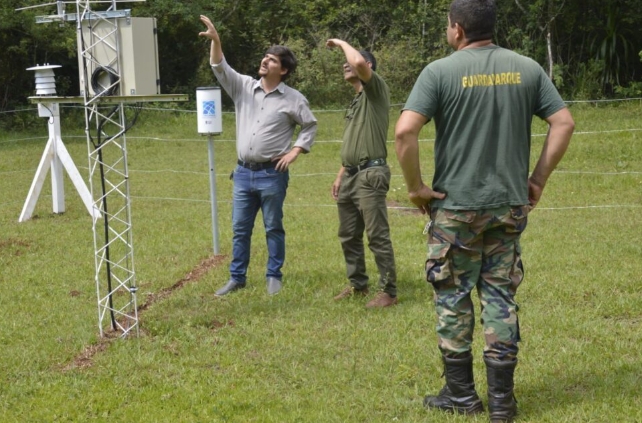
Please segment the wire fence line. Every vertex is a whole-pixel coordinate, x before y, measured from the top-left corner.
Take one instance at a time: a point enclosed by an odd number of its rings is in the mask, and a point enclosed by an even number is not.
[[[642,204],[609,204],[607,205],[568,206],[554,207],[537,207],[533,210],[550,211],[581,210],[608,209],[618,209],[627,208],[631,209],[642,208]],[[167,202],[198,203],[208,204],[212,203],[210,199],[190,198],[166,197],[161,197],[139,196],[134,195],[130,197],[133,205],[137,200]],[[286,202],[283,207],[290,208],[337,208],[336,204],[304,203],[295,204]],[[404,206],[399,206],[387,205],[388,210],[411,211],[415,211],[419,212],[416,207]],[[14,201],[10,202],[0,203],[0,207],[16,204],[21,204],[21,201]],[[217,204],[232,204],[232,200],[217,200]],[[42,195],[41,197],[45,199],[51,199],[52,195]]]
[[[162,142],[197,142],[201,143],[205,141],[204,137],[196,138],[168,138],[145,136],[127,136],[127,140],[146,140]],[[591,135],[608,134],[626,132],[637,132],[642,131],[642,128],[623,128],[619,129],[592,131],[577,131],[573,133],[573,137],[581,135]],[[26,141],[46,141],[48,138],[47,134],[39,137],[19,138],[0,141],[0,144],[16,143]],[[315,140],[315,144],[336,143],[343,143],[342,139],[331,139],[327,140]],[[215,138],[213,142],[236,142],[236,139],[229,139]],[[76,135],[74,136],[64,136],[64,139],[85,139],[85,136]],[[535,133],[530,136],[536,138],[546,137],[547,133]],[[420,138],[418,142],[434,142],[435,138]],[[393,145],[394,140],[390,139],[386,142]]]
[[[195,198],[167,197],[159,197],[139,196],[134,195],[130,197],[134,203],[136,200],[151,201],[178,202],[199,203],[211,203],[211,199]],[[642,205],[638,204],[618,204],[616,205],[600,205],[578,206],[556,207],[538,207],[537,210],[574,210],[608,208],[640,208]],[[556,170],[554,174],[565,175],[582,175],[587,174],[594,175],[611,176],[642,175],[642,171],[605,172]],[[130,174],[155,174],[164,173],[196,175],[204,177],[208,176],[210,172],[204,171],[201,172],[197,171],[166,169],[152,170],[141,170],[129,169]],[[336,177],[336,172],[318,173],[296,173],[292,172],[290,177],[313,177],[326,176],[330,179]],[[314,207],[336,207],[336,204],[291,204],[287,203],[286,206],[291,207],[313,208]],[[13,174],[22,173],[34,174],[35,169],[28,170],[21,170],[0,172],[0,177]],[[389,209],[408,210],[415,210],[415,207],[392,206],[388,206]],[[12,201],[8,202],[0,202],[0,207],[10,206],[22,202],[20,201]],[[229,174],[226,172],[216,174],[217,177],[226,178]],[[392,174],[391,177],[396,178],[403,178],[403,174]],[[220,204],[231,203],[228,200],[221,200],[216,203]],[[80,169],[88,171],[88,167],[76,166]],[[390,188],[393,192],[402,188]],[[42,195],[42,197],[51,198],[51,195]]]
[[[555,174],[582,175],[622,176],[627,175],[641,175],[642,171],[627,171],[605,172],[578,170],[570,170],[556,169]],[[196,175],[203,176],[210,175],[208,171],[179,170],[175,169],[165,169],[151,170],[133,169],[129,169],[130,174],[159,174],[166,173],[175,174]],[[326,172],[306,173],[290,172],[290,177],[308,177],[331,176],[336,177],[336,172]],[[31,168],[29,169],[12,170],[4,171],[0,171],[0,175],[7,175],[25,173],[33,174],[37,168]],[[229,172],[216,173],[216,177],[225,177],[229,176]],[[88,171],[88,166],[76,165],[76,168]],[[392,173],[390,177],[401,177],[404,175]]]
[[[163,142],[203,142],[203,136],[196,138],[182,138],[142,137],[128,136],[128,140],[149,140]],[[564,101],[569,104],[581,103],[590,104],[613,103],[639,101],[642,103],[642,97],[634,97],[636,98],[615,99],[611,99]],[[624,132],[635,132],[642,131],[642,128],[623,128],[618,129],[599,131],[576,131],[573,136],[582,135]],[[145,110],[180,113],[196,113],[196,110],[147,106],[136,107],[141,110]],[[48,136],[44,135],[40,137],[19,138],[0,141],[0,144],[6,144],[26,141],[43,140],[47,140]],[[4,111],[0,111],[0,115],[6,114],[38,111],[37,107]],[[315,113],[340,113],[345,112],[345,109],[318,109],[312,111]],[[78,105],[61,104],[60,109],[84,109],[84,106]],[[323,144],[326,143],[342,143],[341,139],[331,139],[329,140],[316,140],[315,143]],[[235,139],[214,138],[214,142],[235,142]],[[63,137],[66,139],[80,138],[85,139],[85,135],[72,135]],[[396,103],[390,105],[390,109],[403,107],[404,103]],[[535,138],[545,137],[546,133],[531,134]],[[426,138],[418,140],[421,142],[434,142],[434,139]],[[227,114],[234,115],[235,111],[223,111],[223,114]],[[125,108],[134,108],[135,106],[126,105]],[[387,140],[388,143],[394,143],[394,140]]]
[[[600,99],[578,100],[563,100],[567,104],[594,104],[613,103],[638,101],[642,102],[642,97],[631,97],[633,98],[611,99]],[[189,109],[167,108],[151,106],[143,106],[142,110],[148,110],[168,112],[191,113],[196,113],[196,110]],[[6,110],[0,111],[0,115],[10,114],[30,111],[37,111],[37,108],[23,108],[25,109]],[[314,109],[312,113],[327,113],[342,112],[346,109]],[[59,107],[70,109],[84,109],[84,106],[80,105],[75,105],[63,104]],[[392,103],[389,108],[399,108],[401,107],[406,103]],[[223,111],[222,114],[234,114],[234,111]],[[130,108],[135,106],[125,106]],[[106,109],[109,106],[105,106]]]
[[[642,171],[613,171],[563,170],[559,169],[554,172],[559,175],[591,175],[614,176],[641,175]],[[204,177],[210,174],[206,171],[182,170],[178,169],[153,169],[149,170],[130,168],[129,173],[134,174],[176,174],[195,175]],[[128,141],[150,141],[166,143],[179,142],[203,142],[205,138],[201,136],[193,138],[172,138],[141,136],[127,136]],[[211,203],[209,199],[202,199],[167,197],[151,197],[131,196],[132,200],[153,201],[177,201]],[[594,131],[576,131],[573,136],[608,134],[627,132],[640,132],[642,128],[622,128]],[[537,208],[541,210],[555,210],[630,207],[642,207],[634,204],[625,205],[602,205],[575,207]],[[39,137],[33,137],[17,138],[0,141],[0,145],[14,143],[47,142],[48,136],[44,135]],[[11,178],[21,174],[35,174],[36,167],[28,169],[12,169],[0,171],[0,179]],[[333,178],[337,175],[335,171],[329,172],[300,173],[293,171],[290,176],[295,178],[326,177]],[[629,98],[631,99],[570,101],[566,103],[593,103],[627,101],[642,101],[642,98]],[[175,112],[196,113],[196,111],[171,108],[145,107],[142,109],[160,111]],[[288,207],[334,207],[334,204],[319,205],[321,204],[307,205],[299,204]],[[319,144],[330,143],[342,143],[341,139],[315,140]],[[23,112],[32,112],[38,108],[30,108],[11,111],[5,111],[0,113]],[[85,139],[85,135],[71,135],[63,137],[63,141],[67,139]],[[13,205],[21,201],[11,201],[9,202],[0,202],[0,207]],[[314,112],[332,113],[343,112],[344,110],[318,110]],[[217,137],[214,142],[235,142],[235,139],[221,139]],[[531,134],[533,138],[546,137],[546,133]],[[229,172],[217,173],[216,177],[227,177]],[[422,138],[419,142],[435,142],[430,138]],[[85,166],[76,166],[87,173],[89,168]],[[391,175],[394,179],[403,177],[401,173]],[[393,209],[414,209],[411,207],[389,207]],[[84,106],[62,105],[64,107],[73,107],[82,109]],[[15,181],[7,184],[15,187]],[[404,104],[395,104],[396,108]],[[394,140],[388,140],[388,143],[394,143]],[[638,141],[635,136],[633,142]]]
[[[625,175],[635,175],[642,174],[642,171],[633,171],[603,172],[583,170],[555,170],[559,174],[575,174],[608,175],[618,176]],[[209,172],[203,171],[182,170],[172,169],[144,170],[140,169],[130,168],[129,172],[134,174],[139,173],[159,174],[163,173],[205,175],[209,175]],[[128,140],[148,140],[168,142],[180,142],[203,141],[196,139],[164,139],[153,137],[128,137]],[[599,131],[586,131],[574,133],[574,136],[579,135],[621,132],[632,131],[642,131],[642,129],[634,128],[630,129]],[[301,177],[336,176],[336,172],[306,173],[298,173],[292,172],[290,177]],[[7,175],[23,173],[34,173],[36,168],[0,171],[0,175]],[[4,141],[4,143],[37,140],[47,140],[47,137],[36,137],[34,138],[27,138]],[[341,140],[327,140],[325,141],[315,141],[322,143],[341,143]],[[89,167],[76,165],[77,168],[89,171]],[[229,173],[217,173],[216,177],[225,177]],[[422,139],[421,142],[434,142],[434,139]],[[533,137],[544,136],[547,134],[534,134]],[[401,174],[392,174],[391,177],[401,177]],[[217,140],[220,141],[235,141],[233,140]],[[76,138],[85,138],[79,136]]]

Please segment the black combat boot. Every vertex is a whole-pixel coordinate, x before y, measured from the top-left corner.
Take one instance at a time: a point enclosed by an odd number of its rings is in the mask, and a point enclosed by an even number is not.
[[[517,402],[514,396],[514,371],[517,364],[517,359],[509,361],[499,361],[484,357],[487,370],[488,396],[488,404],[490,420],[491,423],[512,423],[517,413]]]
[[[483,412],[483,405],[476,392],[473,375],[473,359],[471,355],[461,358],[450,358],[443,356],[444,366],[444,373],[446,380],[446,384],[437,396],[426,396],[424,400],[424,406],[441,410],[463,414],[474,414]]]

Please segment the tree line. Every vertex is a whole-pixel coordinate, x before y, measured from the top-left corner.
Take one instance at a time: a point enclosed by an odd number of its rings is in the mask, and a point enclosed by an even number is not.
[[[197,35],[203,28],[198,18],[201,13],[212,18],[220,34],[225,55],[229,63],[240,72],[255,75],[265,49],[272,44],[286,44],[297,54],[299,66],[289,83],[304,93],[315,108],[345,107],[352,94],[342,79],[341,66],[344,60],[341,54],[323,47],[327,38],[341,38],[358,47],[372,50],[379,63],[379,71],[389,84],[394,102],[403,102],[421,70],[428,63],[451,53],[445,37],[446,18],[450,0],[381,0],[374,2],[327,0],[182,0],[148,0],[143,3],[118,3],[118,9],[131,9],[133,16],[157,18],[161,92],[194,94],[196,87],[213,85],[215,81],[208,66],[209,43]],[[496,44],[528,56],[539,62],[553,80],[565,99],[597,99],[642,96],[642,33],[639,29],[642,13],[638,0],[497,0],[498,21],[494,38]],[[78,95],[78,67],[75,23],[36,23],[35,17],[56,14],[56,5],[16,11],[20,8],[47,3],[43,0],[3,0],[0,5],[0,111],[11,110],[27,104],[27,97],[34,94],[34,75],[25,68],[46,63],[62,65],[56,72],[58,95]],[[75,13],[75,4],[66,4],[67,13]]]

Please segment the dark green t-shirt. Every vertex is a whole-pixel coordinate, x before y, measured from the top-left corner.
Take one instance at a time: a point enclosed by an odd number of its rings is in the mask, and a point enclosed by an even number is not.
[[[532,119],[534,115],[544,119],[565,107],[563,100],[541,66],[533,60],[503,48],[492,45],[483,47],[460,50],[425,67],[416,82],[404,107],[435,121],[436,132],[435,149],[435,170],[432,189],[448,194],[444,200],[433,200],[434,206],[455,209],[476,209],[528,204],[528,182]]]
[[[361,92],[354,98],[346,113],[346,125],[344,131],[341,152],[341,158],[343,166],[355,166],[365,161],[387,157],[387,149],[386,144],[389,121],[389,109],[390,105],[389,94],[389,89],[386,83],[376,72],[372,72],[372,76]]]

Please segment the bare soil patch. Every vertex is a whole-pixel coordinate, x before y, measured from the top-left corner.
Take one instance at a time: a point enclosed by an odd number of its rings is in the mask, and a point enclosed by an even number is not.
[[[142,313],[154,304],[167,298],[174,292],[184,287],[186,284],[194,282],[200,279],[210,270],[218,266],[226,259],[226,255],[219,255],[209,257],[200,262],[197,266],[182,278],[171,286],[163,289],[157,293],[148,296],[147,300],[141,305],[138,306],[139,320]],[[104,332],[104,336],[98,340],[98,343],[87,346],[81,353],[74,358],[72,362],[62,367],[63,372],[75,369],[84,369],[92,366],[94,357],[99,353],[106,350],[107,347],[112,340],[120,338],[120,332],[111,330]],[[234,326],[234,322],[221,322],[216,321],[212,323],[213,329],[215,329],[228,325]],[[75,296],[73,292],[69,294]]]

